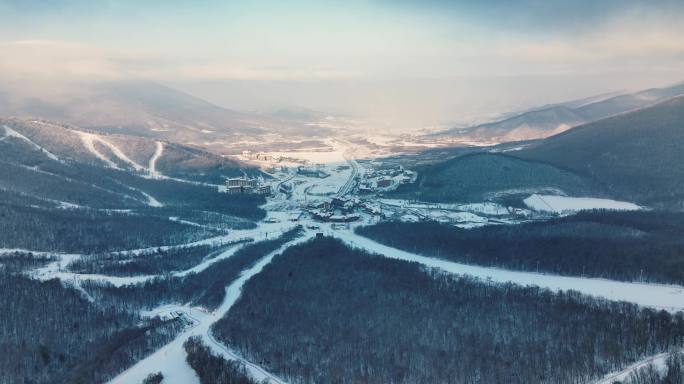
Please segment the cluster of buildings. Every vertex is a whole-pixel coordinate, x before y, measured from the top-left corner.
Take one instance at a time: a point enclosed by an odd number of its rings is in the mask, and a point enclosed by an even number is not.
[[[242,156],[247,159],[265,162],[274,163],[281,163],[281,162],[305,164],[306,160],[299,159],[286,156],[276,155],[266,153],[258,152],[253,152],[248,150],[242,151]]]
[[[400,165],[389,165],[379,169],[368,170],[364,175],[364,179],[359,183],[358,192],[361,194],[369,194],[377,192],[389,191],[395,189],[402,184],[407,184],[415,182],[417,175],[417,173],[413,171],[403,169]]]
[[[325,178],[330,176],[330,174],[322,170],[322,165],[316,165],[314,166],[299,166],[297,169],[297,174],[309,177]]]
[[[271,185],[262,184],[259,179],[243,177],[237,178],[230,178],[226,181],[226,185],[225,192],[229,194],[246,194],[267,195],[271,194]]]
[[[314,219],[326,222],[335,222],[340,223],[359,221],[360,217],[359,212],[363,211],[368,214],[376,216],[382,216],[381,206],[368,201],[363,201],[357,198],[334,197],[328,201],[312,203],[308,208],[308,211]]]

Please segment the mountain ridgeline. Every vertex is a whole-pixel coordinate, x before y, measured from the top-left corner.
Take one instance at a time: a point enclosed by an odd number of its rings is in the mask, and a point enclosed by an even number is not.
[[[217,184],[222,184],[226,177],[246,174],[259,175],[258,170],[191,147],[126,135],[105,135],[47,122],[11,119],[0,121],[0,211],[3,219],[0,223],[0,247],[40,250],[89,252],[124,248],[152,246],[187,241],[225,232],[227,228],[254,226],[253,222],[265,214],[258,206],[264,202],[263,196],[229,196],[218,191]],[[181,221],[171,221],[170,216],[199,224],[191,225]]]
[[[580,126],[546,139],[526,143],[517,148],[503,152],[497,150],[481,151],[456,157],[440,163],[421,166],[417,183],[401,187],[393,196],[445,202],[495,200],[517,195],[541,192],[562,193],[578,196],[592,196],[616,198],[658,208],[684,209],[684,115],[684,96],[678,96],[661,103]]]
[[[56,96],[48,92],[25,90],[18,92],[0,87],[0,116],[12,116],[24,119],[41,119],[61,122],[85,128],[98,133],[132,135],[179,143],[190,144],[211,150],[216,153],[227,153],[231,151],[227,145],[267,134],[299,135],[306,138],[318,132],[313,132],[301,121],[285,115],[273,116],[258,113],[240,112],[221,107],[202,99],[172,88],[149,81],[128,80],[95,82],[63,85],[66,90]],[[238,153],[245,148],[235,148]]]
[[[673,86],[662,88],[655,88],[633,93],[614,95],[570,102],[550,105],[524,112],[498,121],[486,123],[467,128],[456,128],[434,134],[439,137],[459,137],[477,141],[498,142],[517,141],[544,138],[560,133],[574,127],[606,118],[612,116],[650,106],[677,96],[684,95],[684,82]]]

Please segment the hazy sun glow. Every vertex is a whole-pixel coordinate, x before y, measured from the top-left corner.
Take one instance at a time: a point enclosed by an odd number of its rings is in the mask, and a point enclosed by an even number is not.
[[[684,80],[684,27],[681,22],[684,3],[676,1],[536,1],[511,2],[503,0],[473,1],[251,1],[247,2],[199,1],[109,1],[97,2],[73,0],[37,1],[0,0],[0,80],[31,89],[28,80],[50,84],[68,79],[78,81],[143,78],[174,86],[229,108],[257,110],[302,106],[374,119],[399,128],[414,128],[435,124],[466,122],[507,110],[620,89],[662,85]]]

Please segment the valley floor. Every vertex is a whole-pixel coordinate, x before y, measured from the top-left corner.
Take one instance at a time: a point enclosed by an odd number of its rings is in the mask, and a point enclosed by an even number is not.
[[[211,335],[210,327],[227,313],[240,297],[243,285],[253,276],[259,273],[275,256],[294,244],[304,242],[319,233],[338,238],[348,245],[390,258],[414,262],[455,274],[474,276],[484,281],[509,282],[524,286],[532,285],[557,291],[571,290],[610,300],[625,301],[647,307],[675,312],[684,310],[684,286],[622,282],[603,279],[562,276],[475,266],[414,254],[384,245],[354,233],[355,227],[372,223],[375,219],[369,215],[362,215],[359,222],[349,225],[322,223],[302,214],[302,203],[327,200],[332,195],[344,196],[350,193],[350,185],[359,171],[359,164],[352,159],[345,159],[345,146],[337,142],[336,152],[328,155],[335,165],[327,167],[331,177],[322,180],[298,175],[284,175],[277,183],[285,181],[294,185],[292,195],[279,192],[263,207],[268,213],[266,219],[258,224],[257,229],[232,231],[227,235],[216,236],[186,244],[125,251],[121,253],[139,254],[145,251],[190,245],[219,245],[247,239],[260,241],[271,238],[299,224],[306,228],[305,235],[284,245],[277,250],[260,259],[254,266],[242,272],[238,279],[227,286],[225,298],[217,310],[208,312],[200,308],[183,305],[168,305],[143,314],[147,316],[182,316],[192,324],[174,340],[128,369],[112,380],[114,384],[139,384],[149,373],[162,372],[164,376],[164,383],[179,384],[199,383],[197,376],[187,363],[183,343],[192,336],[200,336],[215,353],[229,359],[243,362],[249,374],[256,380],[268,379],[272,384],[285,382],[257,365],[246,360],[218,341]],[[155,276],[136,276],[124,277],[101,275],[85,275],[67,271],[64,267],[80,255],[60,255],[61,259],[36,270],[30,274],[39,279],[58,278],[77,289],[84,280],[103,280],[118,286],[141,283]],[[212,263],[231,256],[235,249],[230,249],[218,257],[201,263],[188,270],[174,273],[179,276],[205,269]],[[401,210],[401,204],[388,200],[380,202]],[[149,168],[151,176],[158,176],[155,169],[155,161],[150,161]],[[164,150],[161,144],[157,147],[156,158]],[[483,206],[476,209],[485,210],[494,208]]]

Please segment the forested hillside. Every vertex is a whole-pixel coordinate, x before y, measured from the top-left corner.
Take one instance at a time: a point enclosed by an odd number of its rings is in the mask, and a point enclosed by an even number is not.
[[[471,229],[463,229],[434,222],[409,223],[387,222],[357,229],[358,233],[390,246],[416,253],[465,263],[519,270],[547,272],[566,275],[610,278],[618,280],[658,282],[684,284],[684,214],[663,212],[634,212],[586,211],[576,215],[543,221],[511,225],[488,226]]]
[[[609,194],[627,200],[670,208],[684,208],[684,147],[684,97],[678,97],[663,103],[582,126],[539,142],[520,151],[511,152],[511,155],[524,159],[548,164],[568,170],[602,184]]]
[[[544,138],[560,133],[573,127],[597,121],[612,116],[646,107],[684,94],[684,82],[667,87],[648,89],[640,92],[620,94],[611,96],[607,95],[543,106],[509,116],[500,120],[486,123],[466,128],[453,128],[433,135],[439,137],[450,136],[462,139],[474,140],[484,142],[508,142]]]
[[[170,245],[188,242],[223,233],[209,228],[200,228],[158,217],[134,214],[129,212],[101,211],[86,209],[66,209],[25,206],[0,201],[0,248],[17,248],[38,251],[89,253],[151,247],[153,246]]]
[[[542,192],[555,193],[562,192],[570,194],[588,194],[601,195],[601,189],[599,184],[577,174],[544,164],[523,160],[503,154],[478,153],[461,156],[444,162],[417,168],[418,176],[416,183],[403,185],[389,196],[397,198],[414,199],[433,202],[480,202],[486,200],[494,200],[512,195],[522,195]]]
[[[187,361],[196,373],[199,378],[200,384],[258,384],[249,377],[243,365],[239,362],[232,360],[226,360],[219,356],[214,355],[208,347],[204,345],[199,337],[192,337],[185,342],[184,347],[187,354]]]
[[[0,384],[28,383],[45,384],[60,383],[87,384],[105,382],[134,362],[172,339],[182,327],[177,321],[162,322],[157,319],[141,322],[138,317],[110,306],[103,307],[89,303],[75,290],[63,286],[56,280],[41,282],[8,272],[0,266],[0,309],[0,346],[5,353],[0,354]]]
[[[226,176],[241,176],[243,171],[252,172],[256,170],[229,158],[222,157],[191,146],[156,140],[150,137],[111,133],[103,133],[65,124],[42,120],[10,119],[0,119],[0,140],[10,143],[19,141],[28,146],[35,152],[40,152],[53,160],[57,160],[110,167],[114,166],[131,171],[141,173],[158,172],[163,175],[182,178],[187,177],[198,181],[218,183]],[[154,158],[154,170],[149,170],[150,162]]]
[[[506,195],[522,195],[537,192],[561,193],[576,196],[607,197],[635,202],[648,206],[669,209],[684,210],[684,150],[684,95],[661,103],[577,127],[547,139],[525,143],[515,150],[508,146],[506,153],[499,153],[496,148],[491,152],[467,153],[445,161],[417,167],[419,175],[417,183],[402,186],[390,196],[439,202],[461,202],[495,200]]]
[[[417,265],[378,257],[348,248],[336,240],[325,238],[290,248],[246,284],[240,299],[225,317],[213,327],[215,335],[254,361],[292,381],[302,383],[332,382],[337,383],[563,383],[586,382],[638,359],[681,343],[684,335],[684,317],[640,308],[634,305],[598,300],[570,292],[556,294],[533,287],[525,288],[509,284],[499,285],[422,269]]]
[[[166,263],[167,269],[163,270],[161,274],[145,282],[117,287],[111,284],[95,281],[84,283],[83,287],[89,295],[100,302],[133,310],[150,309],[163,304],[183,304],[187,303],[213,310],[221,303],[225,295],[225,288],[228,284],[239,276],[242,271],[249,268],[260,259],[281,246],[301,235],[299,228],[284,233],[278,238],[245,245],[229,257],[214,262],[205,269],[180,276],[175,276],[169,273],[177,269],[172,259]],[[101,268],[124,268],[125,263],[147,264],[147,257],[125,256],[117,259],[100,260],[96,258],[70,266],[75,269],[88,266],[93,263],[102,263]],[[217,257],[220,250],[214,250],[206,259]],[[184,252],[174,256],[185,257]]]
[[[2,119],[0,125],[0,248],[10,248],[87,253],[177,244],[226,233],[229,229],[250,227],[266,213],[258,207],[266,201],[263,197],[254,195],[232,196],[219,192],[217,186],[206,181],[222,183],[226,175],[243,174],[237,163],[197,150],[176,145],[156,143],[150,140],[125,136],[100,137],[97,142],[90,142],[91,134],[51,123]],[[257,170],[247,170],[255,175]]]

